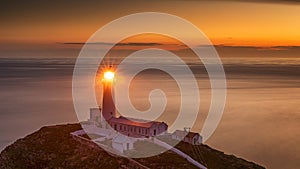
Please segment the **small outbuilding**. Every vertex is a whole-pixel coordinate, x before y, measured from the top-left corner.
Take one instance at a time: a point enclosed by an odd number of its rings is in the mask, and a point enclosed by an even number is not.
[[[185,142],[189,143],[193,145],[198,145],[202,144],[202,136],[198,133],[188,131],[184,130],[185,131],[180,130],[176,130],[172,135],[172,139],[179,140],[179,141],[181,140]]]
[[[128,150],[132,150],[133,149],[133,145],[135,141],[133,138],[129,138],[129,137],[122,134],[119,134],[115,136],[112,140],[112,147],[116,150],[121,153],[123,153]]]

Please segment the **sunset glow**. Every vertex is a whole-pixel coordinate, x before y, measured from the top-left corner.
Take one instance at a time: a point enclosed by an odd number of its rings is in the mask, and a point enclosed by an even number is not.
[[[0,6],[0,103],[0,168],[19,168],[23,166],[30,168],[44,168],[107,168],[131,168],[135,166],[146,168],[196,168],[205,169],[209,168],[288,169],[299,168],[300,140],[299,130],[300,108],[300,0],[158,0],[146,1],[140,0],[38,1],[3,1]],[[48,149],[52,147],[56,147],[54,151]]]
[[[72,4],[72,8],[67,4],[61,4],[69,7],[54,8],[55,3],[50,3],[46,5],[50,10],[44,10],[37,14],[37,10],[30,10],[31,6],[21,6],[13,10],[1,11],[6,13],[0,16],[9,16],[1,20],[2,25],[1,30],[0,42],[42,42],[46,43],[53,42],[84,42],[98,29],[107,23],[119,17],[137,12],[146,11],[155,11],[168,13],[182,17],[186,19],[202,30],[215,45],[223,44],[237,46],[299,46],[300,29],[299,16],[300,6],[287,3],[257,3],[249,1],[245,2],[221,1],[178,1],[170,7],[170,1],[146,1],[140,4],[138,8],[130,3],[120,2],[122,5],[114,5],[114,3],[107,1],[100,5],[95,1],[90,8],[81,9],[81,6],[84,6],[84,2],[76,4]],[[194,36],[188,32],[180,32],[185,36],[193,40]],[[119,30],[112,30],[110,36],[117,36]],[[18,13],[24,10],[22,18]],[[104,42],[111,42],[109,36]],[[102,8],[105,6],[110,6],[113,8]],[[76,12],[71,8],[80,10]],[[131,27],[125,27],[124,29],[131,29]],[[54,14],[51,7],[56,11]],[[130,12],[126,9],[133,9]],[[87,13],[92,16],[86,15]],[[150,36],[147,40],[151,39]]]

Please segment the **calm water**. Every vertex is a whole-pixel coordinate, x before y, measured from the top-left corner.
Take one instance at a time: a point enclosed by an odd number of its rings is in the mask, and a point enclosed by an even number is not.
[[[207,144],[226,153],[233,154],[261,164],[269,168],[296,168],[300,166],[300,145],[299,123],[300,117],[300,73],[299,69],[300,60],[296,58],[272,59],[262,59],[228,58],[223,60],[227,74],[228,92],[225,111],[221,122],[213,136],[208,140]],[[44,125],[59,124],[78,121],[72,104],[72,76],[74,59],[60,58],[56,59],[0,59],[0,94],[0,134],[0,150],[17,139],[37,130]],[[146,110],[149,106],[148,97],[149,91],[155,88],[160,88],[165,91],[168,98],[168,102],[164,119],[174,120],[179,109],[178,102],[180,104],[178,88],[173,80],[165,74],[160,72],[150,71],[140,75],[134,80],[131,89],[131,95],[133,103],[139,110]],[[207,113],[210,100],[210,90],[207,76],[195,66],[193,70],[197,77],[201,94],[201,103],[200,112],[194,130],[200,130]]]

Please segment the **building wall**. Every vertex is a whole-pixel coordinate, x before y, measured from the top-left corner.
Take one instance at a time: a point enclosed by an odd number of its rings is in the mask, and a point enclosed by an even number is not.
[[[112,142],[112,147],[118,151],[122,153],[124,152],[124,149],[123,144],[114,142]]]
[[[174,134],[172,134],[172,139],[178,140],[182,140],[184,138],[179,136],[178,136]]]
[[[199,141],[199,144],[202,144],[203,140],[201,134],[199,137],[198,143]]]
[[[118,131],[129,136],[138,135],[148,137],[152,137],[164,132],[167,130],[167,125],[164,123],[159,124],[161,125],[154,125],[149,128],[137,126],[121,124],[112,122],[110,122],[111,127],[117,131]]]
[[[112,143],[112,147],[118,151],[122,153],[124,153],[124,151],[131,150],[133,149],[133,146],[134,140],[128,139],[127,140],[121,143],[119,142],[115,142],[113,139]],[[124,137],[126,137],[125,135]]]
[[[183,141],[194,145],[198,145],[202,144],[202,136],[199,134],[194,135],[192,138],[185,136],[184,136],[182,132],[177,132],[177,131],[172,134],[172,139],[178,140],[182,140]]]
[[[198,145],[202,143],[202,139],[201,141],[200,138],[202,136],[196,135],[195,136],[191,138],[186,137],[185,136],[184,141],[189,143],[193,145]]]
[[[95,124],[100,122],[101,120],[101,116],[102,118],[101,113],[99,108],[90,108],[90,121],[94,123]]]
[[[168,128],[168,125],[165,123],[161,123],[158,127],[158,134],[162,134],[166,132]]]

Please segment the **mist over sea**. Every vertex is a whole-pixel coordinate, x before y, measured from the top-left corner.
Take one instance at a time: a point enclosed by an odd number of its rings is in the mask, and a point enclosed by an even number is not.
[[[296,168],[300,166],[299,158],[300,150],[300,127],[299,123],[300,117],[300,59],[296,57],[284,57],[264,58],[258,57],[240,57],[222,58],[227,78],[227,101],[223,117],[217,129],[213,135],[205,144],[225,152],[254,161],[269,168]],[[46,125],[73,123],[78,122],[72,101],[72,76],[75,59],[71,57],[52,58],[38,57],[26,57],[22,58],[0,58],[0,134],[0,150],[14,141]],[[176,83],[165,73],[149,70],[137,76],[132,83],[131,94],[133,104],[140,110],[145,110],[149,108],[148,95],[150,91],[156,88],[161,88],[166,94],[168,101],[163,120],[175,118],[179,109],[180,97]],[[203,65],[190,65],[197,78],[201,97],[200,112],[194,130],[200,131],[206,116],[210,102],[210,86],[206,73],[199,69],[204,69]]]

